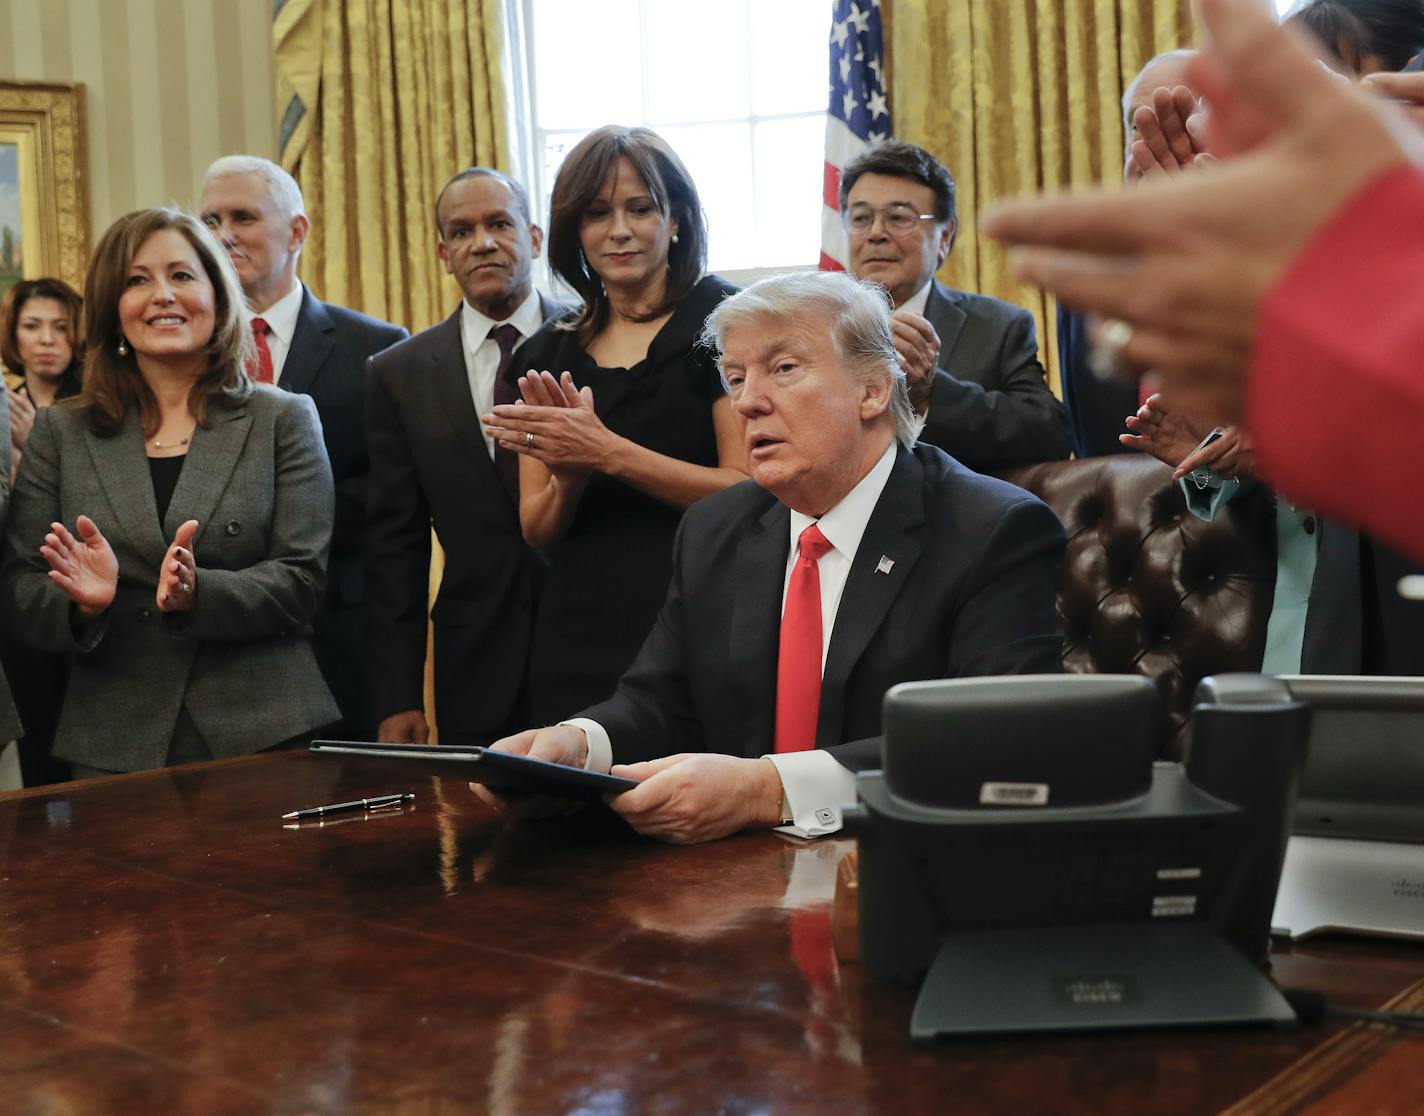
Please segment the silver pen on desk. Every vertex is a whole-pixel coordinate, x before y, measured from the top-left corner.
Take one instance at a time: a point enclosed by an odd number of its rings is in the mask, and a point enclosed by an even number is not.
[[[413,800],[415,796],[411,791],[402,793],[365,798],[293,811],[282,815],[283,820],[299,820],[321,818],[328,814],[359,809],[370,810],[402,804]]]

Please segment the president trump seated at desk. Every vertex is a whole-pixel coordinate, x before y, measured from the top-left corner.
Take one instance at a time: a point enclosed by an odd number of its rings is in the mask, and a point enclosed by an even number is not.
[[[687,511],[674,544],[672,580],[661,615],[611,697],[562,724],[523,732],[496,743],[495,748],[637,779],[642,785],[613,799],[611,805],[642,833],[682,844],[714,839],[745,828],[782,826],[799,836],[819,836],[841,828],[841,805],[855,800],[854,771],[879,766],[882,698],[888,687],[909,680],[1058,671],[1061,641],[1053,598],[1065,537],[1055,513],[1022,489],[972,472],[935,447],[916,443],[917,424],[892,338],[890,304],[882,288],[839,273],[795,273],[761,281],[724,301],[708,319],[703,340],[717,351],[753,479],[702,500]]]

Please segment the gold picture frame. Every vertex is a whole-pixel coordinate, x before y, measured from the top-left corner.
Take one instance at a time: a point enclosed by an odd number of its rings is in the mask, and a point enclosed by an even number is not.
[[[88,206],[84,139],[83,86],[78,83],[26,83],[0,80],[0,294],[19,279],[50,275],[60,277],[81,291],[88,252]]]

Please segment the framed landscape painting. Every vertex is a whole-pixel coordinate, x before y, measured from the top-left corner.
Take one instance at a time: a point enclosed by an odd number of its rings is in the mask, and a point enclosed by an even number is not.
[[[81,290],[88,248],[88,212],[84,152],[82,85],[0,81],[0,296],[19,279],[54,274]]]

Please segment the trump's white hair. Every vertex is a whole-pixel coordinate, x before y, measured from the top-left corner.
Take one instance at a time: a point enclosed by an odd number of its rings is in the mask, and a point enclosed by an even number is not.
[[[856,279],[845,272],[811,271],[790,273],[761,280],[723,301],[706,319],[700,342],[715,351],[720,365],[727,331],[766,318],[800,323],[816,316],[828,323],[832,341],[848,373],[863,383],[886,377],[891,381],[891,410],[897,441],[907,448],[914,446],[923,423],[911,405],[906,377],[893,343],[890,296],[881,285]]]

